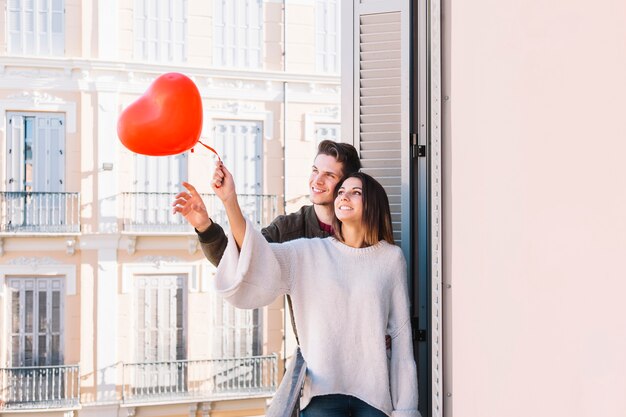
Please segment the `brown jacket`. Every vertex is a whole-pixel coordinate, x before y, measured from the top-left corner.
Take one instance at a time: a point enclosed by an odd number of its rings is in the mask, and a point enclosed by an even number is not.
[[[315,213],[314,206],[310,205],[304,206],[296,212],[291,214],[278,216],[273,222],[261,231],[266,240],[271,243],[281,243],[300,238],[313,238],[318,237],[323,238],[331,235],[320,228],[318,219]],[[199,241],[203,252],[208,260],[214,265],[218,265],[222,257],[227,244],[227,237],[222,227],[218,223],[214,223],[205,231],[198,234]]]

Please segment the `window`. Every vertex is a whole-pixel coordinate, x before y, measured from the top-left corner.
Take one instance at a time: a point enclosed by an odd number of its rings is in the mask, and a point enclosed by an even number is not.
[[[341,129],[339,123],[315,123],[315,137],[317,145],[324,140],[340,141],[341,135]]]
[[[185,298],[184,277],[180,275],[138,275],[135,280],[135,285],[137,344],[136,357],[138,362],[170,361],[186,359],[185,329],[184,322]]]
[[[64,0],[9,0],[7,9],[8,17],[8,41],[9,53],[23,55],[60,56],[64,55]]]
[[[64,164],[65,142],[64,116],[60,114],[44,113],[8,113],[9,122],[7,170],[8,191],[60,192],[64,190],[64,178],[65,168]]]
[[[79,226],[78,215],[78,193],[65,193],[65,118],[63,114],[47,113],[7,113],[9,127],[7,136],[6,183],[6,221],[0,226],[10,231],[46,231],[50,232],[77,231]]]
[[[256,356],[261,354],[261,309],[250,310],[238,309],[214,294],[213,310],[213,316],[214,320],[213,324],[214,334],[212,338],[213,343],[212,356],[215,358],[228,358]]]
[[[214,0],[213,26],[214,30],[214,65],[230,67],[262,68],[263,12],[262,0]]]
[[[136,341],[136,360],[143,365],[133,374],[135,379],[133,387],[136,391],[145,393],[145,390],[164,390],[168,391],[185,388],[186,378],[186,368],[180,366],[176,361],[186,359],[186,341],[185,322],[186,294],[183,275],[137,275],[135,279]]]
[[[47,366],[63,364],[63,279],[58,277],[52,278],[8,278],[8,288],[10,295],[10,350],[9,357],[12,367]]]
[[[187,0],[135,0],[135,56],[138,60],[165,62],[186,62],[187,12]]]
[[[187,180],[187,164],[188,158],[186,153],[176,155],[155,157],[135,154],[135,191],[141,193],[175,193],[179,191],[181,182]]]
[[[340,69],[340,60],[339,56],[340,46],[340,42],[339,21],[340,17],[339,2],[336,0],[315,0],[315,40],[316,62],[316,69],[318,72],[338,74]]]
[[[149,227],[156,231],[180,227],[185,228],[189,227],[182,216],[172,216],[170,205],[174,195],[181,191],[181,183],[187,180],[188,169],[187,164],[188,158],[187,153],[177,155],[156,157],[135,154],[135,169],[134,192],[132,198],[134,202],[130,205],[133,209],[131,216],[136,224],[143,225],[144,229]]]

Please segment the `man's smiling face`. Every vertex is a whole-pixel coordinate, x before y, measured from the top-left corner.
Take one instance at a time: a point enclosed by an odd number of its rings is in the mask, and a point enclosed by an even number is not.
[[[315,159],[309,181],[310,195],[310,200],[313,204],[322,205],[329,205],[333,203],[333,198],[334,190],[343,175],[343,164],[339,162],[332,156],[324,154],[319,154]]]

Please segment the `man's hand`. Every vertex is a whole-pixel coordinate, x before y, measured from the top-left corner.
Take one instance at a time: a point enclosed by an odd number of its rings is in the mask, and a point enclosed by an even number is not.
[[[204,232],[211,226],[212,222],[209,216],[204,203],[200,195],[197,191],[194,186],[186,182],[181,183],[188,191],[184,191],[176,195],[173,205],[173,214],[179,213],[194,227],[200,232]]]

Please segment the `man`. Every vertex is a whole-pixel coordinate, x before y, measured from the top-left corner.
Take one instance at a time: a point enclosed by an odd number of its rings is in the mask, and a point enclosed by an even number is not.
[[[268,242],[280,243],[299,238],[329,237],[334,233],[331,226],[334,213],[334,191],[337,184],[344,176],[357,171],[362,167],[356,150],[352,145],[325,140],[319,144],[309,180],[309,199],[314,204],[305,206],[296,212],[288,215],[281,215],[261,231]],[[184,182],[183,186],[189,191],[180,193],[176,196],[173,206],[174,213],[180,213],[196,230],[203,252],[209,261],[217,267],[227,245],[227,237],[222,227],[211,220],[200,195],[192,185]],[[220,177],[214,180],[221,181]]]

